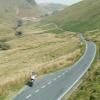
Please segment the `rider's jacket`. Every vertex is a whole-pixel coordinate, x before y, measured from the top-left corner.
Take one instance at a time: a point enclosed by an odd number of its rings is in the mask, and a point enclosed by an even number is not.
[[[34,76],[33,74],[31,77],[32,80],[35,80],[36,78],[35,74]]]

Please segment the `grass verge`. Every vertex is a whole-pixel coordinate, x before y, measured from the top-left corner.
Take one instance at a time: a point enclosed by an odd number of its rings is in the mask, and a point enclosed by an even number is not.
[[[85,79],[84,77],[83,82],[70,97],[68,100],[99,100],[100,98],[100,31],[98,30],[94,30],[96,31],[87,32],[86,31],[85,36],[87,40],[91,40],[95,42],[97,46],[97,52],[95,60],[93,64],[92,65],[91,69],[89,70],[85,76]],[[65,97],[64,96],[63,100],[66,100],[66,94]]]

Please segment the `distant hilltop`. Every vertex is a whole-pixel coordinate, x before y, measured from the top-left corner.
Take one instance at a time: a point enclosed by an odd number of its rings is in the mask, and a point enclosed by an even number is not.
[[[15,16],[13,15],[17,16],[15,15],[23,17],[29,16],[27,17],[37,16],[41,13],[40,12],[38,8],[38,6],[35,1],[36,0],[0,0],[0,15],[5,14],[5,13],[8,14]]]

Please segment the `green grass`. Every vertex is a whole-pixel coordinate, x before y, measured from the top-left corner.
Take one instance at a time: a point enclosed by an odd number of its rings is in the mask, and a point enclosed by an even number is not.
[[[99,100],[100,98],[100,31],[98,30],[93,30],[95,31],[87,32],[85,34],[86,39],[90,40],[95,41],[97,48],[97,52],[95,60],[92,65],[91,68],[85,76],[83,80],[83,82],[76,91],[72,94],[68,100]],[[65,96],[63,100],[66,100],[66,96]]]
[[[59,13],[54,16],[47,17],[46,22],[44,21],[41,23],[56,23],[57,25],[65,30],[77,32],[83,32],[86,39],[86,40],[90,40],[95,42],[97,46],[97,53],[96,58],[93,64],[92,65],[91,69],[89,70],[87,74],[83,80],[83,82],[75,92],[70,96],[69,100],[100,100],[100,20],[100,1],[98,0],[85,0],[81,2],[65,9],[65,10]],[[57,30],[51,30],[55,33],[56,33]],[[64,100],[66,100],[66,96],[65,95]]]
[[[65,10],[51,17],[51,16],[46,18],[48,19],[45,21],[50,22],[51,22],[55,23],[65,30],[76,32],[83,32],[92,30],[99,29],[100,27],[100,20],[99,22],[100,16],[100,2],[99,0],[95,0],[95,3],[94,0],[84,0],[79,3],[66,8]]]

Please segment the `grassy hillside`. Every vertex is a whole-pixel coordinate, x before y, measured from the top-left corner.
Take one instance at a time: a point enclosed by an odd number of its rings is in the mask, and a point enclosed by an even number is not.
[[[0,18],[7,18],[8,16],[8,20],[10,16],[11,17],[13,18],[14,16],[17,17],[19,16],[24,17],[24,16],[27,17],[31,17],[32,16],[33,17],[39,15],[40,12],[37,5],[34,0],[0,0]]]
[[[39,27],[35,27],[33,23],[33,26],[28,27],[28,29],[24,28],[25,32],[21,37],[17,37],[10,33],[6,34],[5,36],[1,34],[0,35],[0,41],[5,41],[3,42],[10,46],[11,47],[7,50],[0,50],[0,80],[2,80],[2,82],[0,82],[0,100],[4,100],[6,96],[10,95],[10,96],[12,95],[12,91],[14,91],[13,93],[21,87],[29,77],[32,71],[34,71],[38,73],[38,75],[42,75],[65,67],[66,66],[68,66],[76,61],[80,55],[81,54],[80,41],[77,35],[71,32],[67,32],[62,34],[55,34],[49,31],[49,33],[45,32],[41,33],[42,32],[39,32],[44,30],[38,26]],[[5,90],[6,88],[6,92]],[[72,45],[74,46],[71,46]]]
[[[99,30],[100,26],[100,20],[99,22],[100,18],[100,0],[85,0],[81,1],[81,2],[66,8],[63,12],[59,13],[55,16],[50,17],[46,20],[49,22],[53,22],[56,23],[61,27],[66,30],[79,32],[83,32],[96,29],[98,28]]]
[[[66,32],[57,26],[57,25],[61,27],[66,30],[77,31],[86,31],[87,27],[87,24],[84,24],[80,25],[81,22],[84,21],[84,23],[88,23],[89,20],[90,22],[90,18],[91,18],[93,22],[92,23],[97,19],[90,17],[96,14],[98,15],[98,14],[94,12],[94,14],[88,12],[95,10],[97,13],[98,9],[97,11],[96,10],[99,6],[100,5],[97,6],[100,2],[97,0],[94,1],[96,2],[90,5],[90,4],[93,0],[85,0],[85,1],[78,4],[74,5],[66,10],[66,8],[60,15],[60,13],[56,16],[50,17],[49,21],[50,23],[52,22],[57,24],[50,25],[45,25],[41,24],[43,26],[39,26],[40,24],[39,24],[35,26],[35,23],[31,22],[25,22],[21,29],[24,32],[22,36],[18,37],[14,35],[15,31],[14,33],[13,27],[15,23],[16,14],[17,15],[22,17],[26,16],[28,17],[30,16],[37,15],[37,6],[34,1],[35,0],[0,0],[0,11],[1,9],[0,16],[0,80],[2,80],[2,82],[0,82],[0,100],[4,100],[5,98],[9,99],[8,96],[10,97],[23,86],[28,79],[32,71],[34,71],[39,74],[37,75],[42,75],[68,66],[72,64],[81,56],[82,52],[82,48],[80,45],[80,40],[77,34],[67,31]],[[85,2],[87,5],[86,1],[87,2],[89,3],[89,8],[90,9],[86,10],[88,7],[86,9],[82,9],[82,7],[85,8]],[[93,9],[92,8],[95,4],[97,8]],[[93,29],[88,26],[88,29]],[[99,19],[99,16],[95,18]],[[59,33],[60,34],[55,34],[55,33]],[[88,14],[88,16],[84,15]],[[99,23],[99,21],[96,22]],[[80,9],[81,11],[78,10]],[[81,26],[83,25],[84,27]]]
[[[93,64],[92,65],[91,69],[89,70],[87,74],[83,80],[83,82],[75,92],[70,96],[69,100],[99,100],[100,98],[100,0],[84,0],[80,2],[67,8],[62,12],[59,13],[55,16],[50,16],[46,21],[48,22],[55,23],[65,30],[73,31],[76,32],[80,32],[84,33],[84,37],[85,36],[87,40],[90,40],[95,42],[97,46],[97,53],[96,58]],[[65,94],[65,98],[64,96],[63,100],[67,100]]]
[[[40,12],[37,5],[34,0],[0,0],[0,38],[4,38],[2,37],[7,35],[8,37],[8,33],[10,35],[14,35],[15,31],[14,32],[14,28],[16,25],[17,18],[20,18],[18,19],[25,17],[34,17],[39,16]]]

